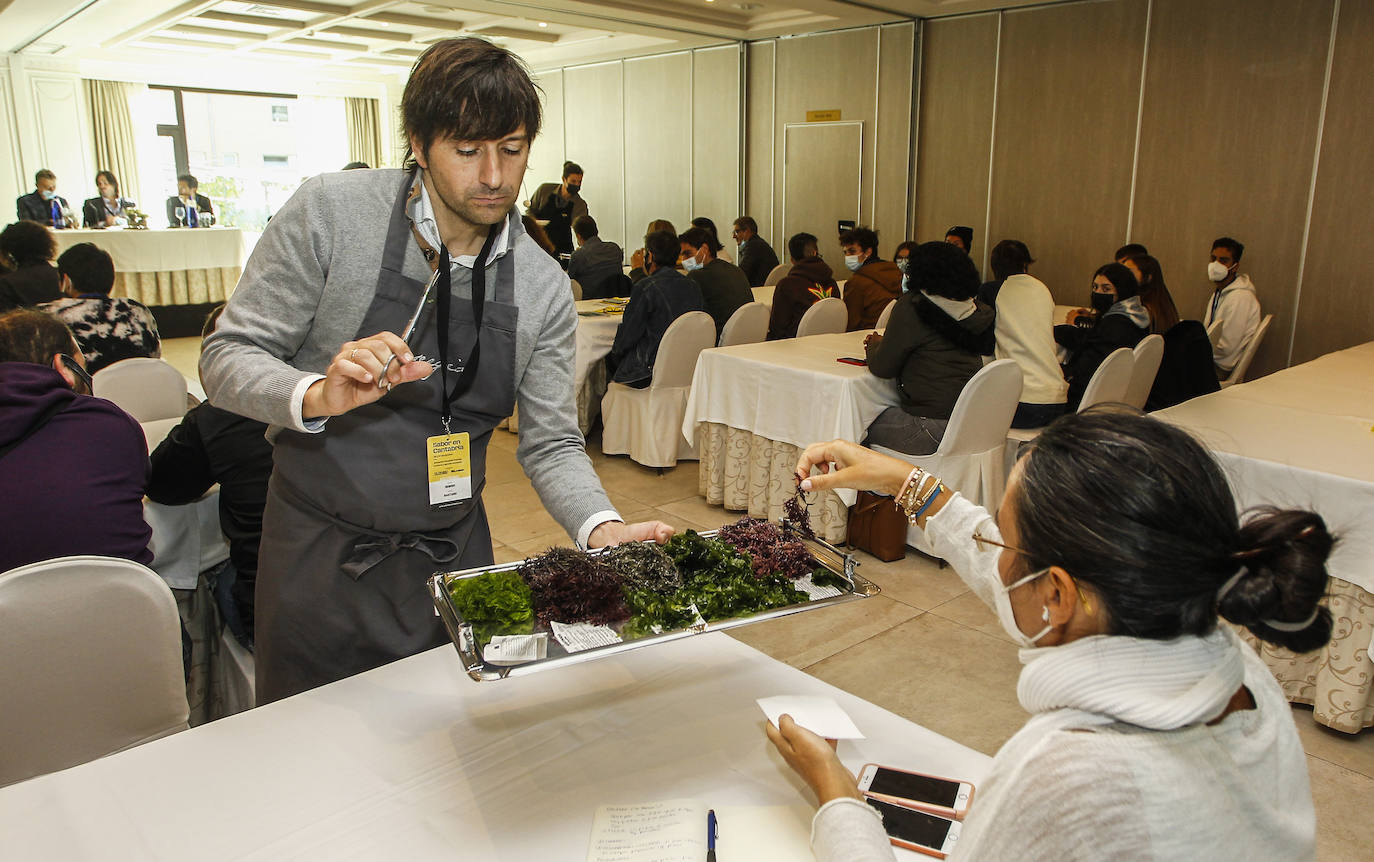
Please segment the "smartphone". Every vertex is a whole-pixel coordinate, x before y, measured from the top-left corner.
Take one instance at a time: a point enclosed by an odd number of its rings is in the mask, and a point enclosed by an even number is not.
[[[882,815],[884,829],[893,845],[943,859],[954,850],[957,844],[962,826],[960,822],[949,818],[880,800],[869,798],[865,801]]]
[[[866,366],[866,360],[861,358],[851,357],[841,357],[836,360],[841,363],[859,366]]]
[[[974,791],[972,783],[871,764],[863,766],[858,779],[859,790],[867,795],[959,820],[963,819],[968,810]]]

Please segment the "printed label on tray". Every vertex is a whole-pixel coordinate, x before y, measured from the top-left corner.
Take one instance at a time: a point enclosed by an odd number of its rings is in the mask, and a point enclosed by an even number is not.
[[[620,643],[621,639],[611,627],[587,623],[565,624],[554,621],[550,624],[555,639],[570,653],[574,653],[589,649]]]
[[[483,651],[483,658],[486,663],[501,666],[514,665],[547,658],[547,645],[548,635],[543,633],[524,635],[494,635]]]
[[[796,579],[794,583],[795,588],[806,593],[811,601],[826,599],[845,595],[844,590],[831,586],[818,586],[814,584],[812,575],[808,574]]]

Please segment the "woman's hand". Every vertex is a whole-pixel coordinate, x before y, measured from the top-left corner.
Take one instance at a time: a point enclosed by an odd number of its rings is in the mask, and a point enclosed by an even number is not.
[[[835,440],[828,443],[813,444],[805,449],[796,467],[796,475],[802,491],[810,491],[843,488],[872,491],[895,496],[912,470],[912,464],[878,453],[849,441]],[[811,476],[812,468],[819,468],[821,475]]]
[[[415,360],[404,340],[390,332],[383,332],[371,337],[345,343],[331,362],[324,379],[315,381],[306,391],[302,406],[302,418],[311,419],[340,415],[358,407],[375,402],[387,393],[393,385],[426,378],[435,370],[428,362]],[[386,366],[393,357],[396,361]]]
[[[791,715],[780,715],[776,728],[771,722],[766,725],[766,733],[791,768],[805,781],[815,794],[819,806],[834,799],[844,797],[863,798],[858,788],[856,779],[841,763],[835,753],[835,741],[825,739],[795,723]]]
[[[875,331],[868,334],[865,338],[864,343],[864,347],[866,351],[876,349],[881,344],[883,335]]]
[[[1084,318],[1091,319],[1095,317],[1095,312],[1091,309],[1081,307],[1072,309],[1067,313],[1065,322],[1071,325],[1077,325],[1080,318]]]

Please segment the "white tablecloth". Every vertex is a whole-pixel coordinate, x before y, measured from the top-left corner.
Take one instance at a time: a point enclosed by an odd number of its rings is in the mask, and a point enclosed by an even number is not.
[[[247,257],[247,248],[243,232],[236,228],[215,227],[192,229],[109,230],[84,229],[53,231],[59,254],[76,243],[91,242],[111,254],[116,269],[116,280],[112,295],[129,297],[150,306],[223,302],[232,293]]]
[[[622,314],[590,315],[590,313],[614,307],[604,300],[585,300],[575,303],[579,314],[575,339],[575,388],[581,432],[585,435],[599,412],[601,398],[606,388],[606,373],[601,362],[609,353],[623,318]]]
[[[77,767],[0,790],[0,828],[7,858],[81,860],[378,859],[437,860],[577,860],[584,859],[594,811],[601,805],[691,797],[712,805],[787,806],[798,838],[805,842],[811,798],[767,742],[755,698],[780,694],[828,695],[836,698],[869,738],[840,744],[840,757],[852,771],[871,761],[982,782],[990,759],[763,655],[718,632],[556,671],[487,684],[467,680],[451,647],[443,647],[322,688]]]

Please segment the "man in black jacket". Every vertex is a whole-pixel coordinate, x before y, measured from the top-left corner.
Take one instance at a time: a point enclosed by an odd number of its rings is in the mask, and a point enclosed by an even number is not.
[[[737,259],[739,268],[746,274],[750,287],[763,286],[770,272],[780,264],[777,255],[768,243],[758,235],[757,223],[752,217],[743,216],[735,220],[732,235],[739,245]]]
[[[669,326],[680,316],[689,312],[705,310],[701,290],[695,282],[678,272],[674,265],[679,255],[678,238],[668,231],[657,231],[645,236],[645,265],[648,275],[634,286],[607,360],[608,373],[613,381],[637,388],[647,388],[652,381],[653,369],[660,343]]]
[[[178,195],[167,199],[166,210],[169,226],[174,227],[184,226],[193,227],[200,227],[205,215],[213,217],[214,212],[209,198],[198,193],[198,179],[192,175],[184,174],[177,177]],[[181,219],[177,219],[176,210],[179,206],[185,208],[185,216]]]
[[[623,295],[622,284],[625,279],[623,269],[623,250],[615,243],[599,239],[597,223],[590,215],[580,215],[573,220],[572,227],[579,247],[571,255],[567,271],[570,278],[577,280],[582,289],[582,299],[598,299]]]
[[[16,199],[17,220],[38,222],[57,228],[64,228],[64,213],[69,209],[67,201],[56,194],[56,175],[51,170],[41,169],[35,175],[35,191]]]

